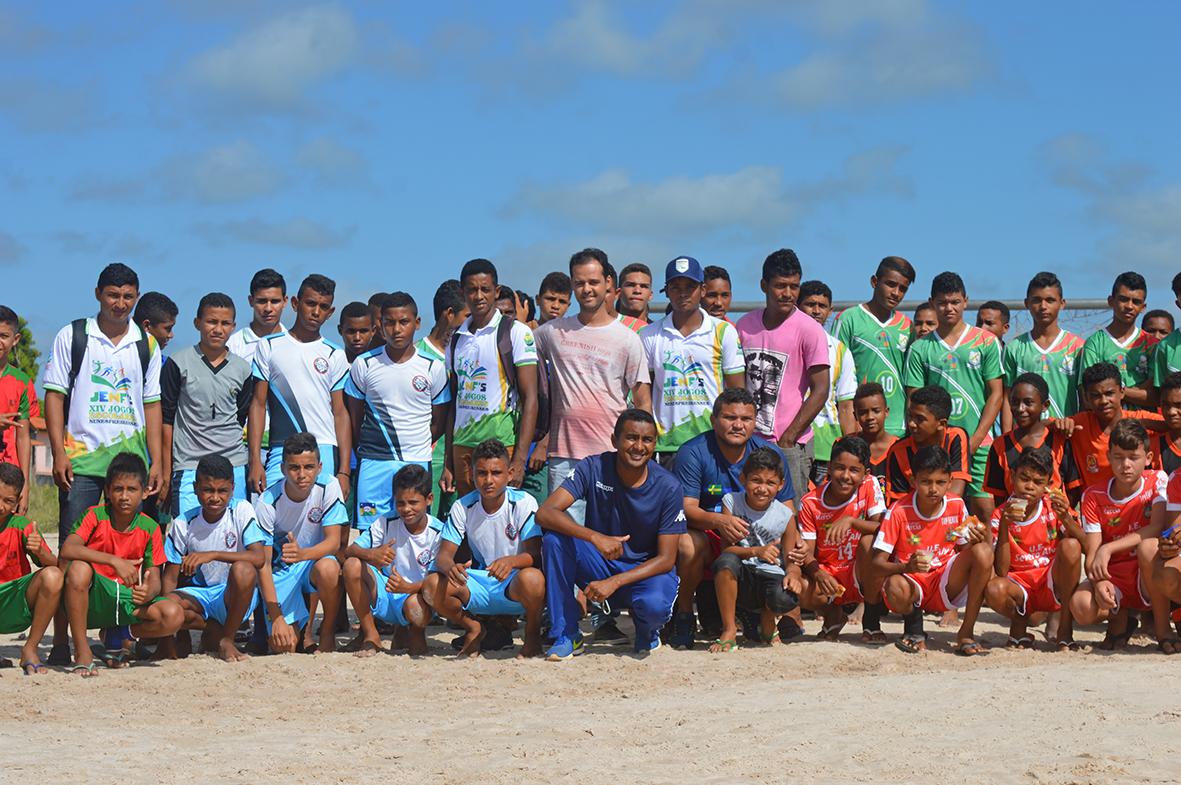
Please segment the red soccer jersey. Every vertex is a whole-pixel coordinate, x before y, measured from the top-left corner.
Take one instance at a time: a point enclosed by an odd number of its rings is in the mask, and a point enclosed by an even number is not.
[[[1057,518],[1050,505],[1043,499],[1038,501],[1036,508],[1025,521],[1008,525],[1008,535],[1010,550],[1010,572],[1018,572],[1048,566],[1054,557],[1058,541],[1065,535],[1065,530]],[[991,529],[995,540],[997,536],[1003,507],[998,507],[991,521]]]
[[[143,514],[138,514],[126,530],[119,532],[112,526],[107,508],[101,505],[90,508],[76,525],[72,533],[78,535],[86,547],[132,561],[142,559],[142,569],[163,565],[166,561],[160,529],[157,523]],[[109,565],[93,564],[94,571],[117,582],[119,577]]]
[[[1092,411],[1083,410],[1071,416],[1078,430],[1070,436],[1069,440],[1075,468],[1084,486],[1103,483],[1111,478],[1112,474],[1108,459],[1109,435],[1100,424],[1096,415]],[[1158,412],[1138,411],[1131,413],[1125,411],[1123,416],[1131,416],[1138,420],[1164,420]]]
[[[40,408],[33,383],[28,375],[11,365],[6,365],[0,371],[0,412],[17,414],[17,419],[26,422],[32,417],[40,417]],[[19,466],[16,441],[16,425],[0,431],[0,462],[6,462]]]
[[[913,490],[911,483],[913,475],[911,463],[919,448],[910,436],[894,442],[887,454],[886,465],[886,490],[888,499],[892,502],[897,501],[909,495]],[[960,427],[948,426],[945,430],[941,446],[948,452],[952,469],[951,475],[953,480],[971,481],[969,442],[968,434]]]
[[[1140,529],[1149,524],[1154,504],[1165,502],[1168,479],[1164,472],[1149,469],[1142,475],[1138,489],[1125,499],[1112,499],[1110,492],[1112,480],[1089,486],[1082,497],[1080,507],[1082,528],[1087,534],[1100,533],[1104,544]],[[1112,556],[1111,563],[1136,560],[1135,548]]]
[[[886,508],[879,484],[872,476],[867,476],[854,494],[842,505],[831,507],[824,502],[823,496],[828,483],[807,493],[802,499],[797,518],[801,539],[815,541],[815,555],[822,568],[828,571],[832,567],[852,562],[861,534],[852,528],[842,540],[830,543],[826,537],[819,537],[819,531],[827,529],[832,522],[846,516],[865,519],[884,513]]]
[[[930,518],[923,517],[918,511],[912,494],[893,503],[887,511],[874,543],[874,548],[892,554],[896,562],[903,563],[908,561],[913,553],[922,550],[930,550],[933,556],[931,563],[932,570],[944,566],[955,552],[955,547],[960,538],[960,530],[968,514],[964,500],[955,496],[946,496],[941,510]]]
[[[27,538],[34,533],[34,524],[27,518],[14,514],[9,517],[8,521],[0,525],[0,584],[28,575],[32,568],[27,555],[26,546]],[[50,553],[48,546],[43,543],[42,547],[46,555]]]

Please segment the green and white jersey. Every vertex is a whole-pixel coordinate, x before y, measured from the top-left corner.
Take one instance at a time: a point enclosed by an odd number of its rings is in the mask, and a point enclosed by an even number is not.
[[[954,345],[948,345],[935,331],[911,344],[903,381],[906,388],[916,388],[932,385],[945,389],[951,397],[952,411],[949,424],[963,429],[971,436],[979,425],[988,396],[988,382],[1002,377],[1000,343],[992,333],[967,325]]]
[[[1159,387],[1167,377],[1173,373],[1181,372],[1181,329],[1173,332],[1162,341],[1156,345],[1154,356],[1151,363],[1153,385]]]
[[[1099,329],[1086,340],[1083,349],[1082,370],[1098,363],[1112,363],[1120,370],[1124,387],[1138,386],[1152,378],[1152,359],[1157,343],[1154,338],[1137,327],[1129,337],[1123,341],[1118,341],[1104,328]]]
[[[886,322],[880,322],[863,304],[843,311],[837,318],[834,334],[852,353],[858,384],[873,382],[880,384],[885,392],[889,413],[885,426],[887,431],[897,436],[905,435],[906,392],[902,381],[906,352],[910,339],[911,319],[897,310]]]
[[[710,416],[714,402],[722,390],[725,376],[744,373],[745,365],[737,330],[734,326],[701,310],[702,324],[686,337],[674,326],[671,313],[641,329],[639,335],[652,376],[652,404],[658,428],[657,452],[675,452],[686,441],[711,428]]]
[[[75,475],[103,477],[113,456],[121,452],[131,452],[148,461],[144,404],[160,401],[161,352],[154,338],[148,335],[149,359],[145,377],[136,344],[143,336],[141,329],[132,323],[117,345],[98,329],[96,318],[86,320],[87,343],[80,371],[75,379],[72,393],[68,390],[73,330],[68,324],[55,336],[44,378],[45,389],[70,396],[65,449]]]
[[[418,353],[431,359],[443,362],[446,360],[445,353],[433,344],[428,337],[424,336],[418,340],[415,344]]]
[[[816,460],[825,461],[830,460],[833,443],[842,436],[838,408],[840,402],[852,400],[856,392],[857,384],[854,359],[848,348],[838,339],[831,335],[827,335],[828,350],[830,370],[830,387],[829,394],[824,406],[812,424],[814,455]]]
[[[1016,378],[1025,373],[1034,373],[1042,377],[1048,386],[1050,398],[1046,412],[1047,417],[1060,418],[1072,415],[1078,411],[1078,384],[1083,366],[1080,355],[1084,345],[1083,340],[1078,336],[1062,329],[1047,350],[1041,348],[1027,331],[1006,346],[1003,355],[1006,387],[1011,388],[1015,383]]]
[[[470,317],[456,330],[456,337],[448,348],[446,368],[457,376],[453,444],[473,447],[488,439],[497,439],[507,446],[514,446],[516,438],[516,413],[518,393],[509,386],[507,377],[501,365],[497,342],[497,329],[503,316],[496,310],[489,323],[473,332]],[[511,327],[512,361],[516,367],[537,366],[537,352],[533,333],[527,325],[514,321]]]

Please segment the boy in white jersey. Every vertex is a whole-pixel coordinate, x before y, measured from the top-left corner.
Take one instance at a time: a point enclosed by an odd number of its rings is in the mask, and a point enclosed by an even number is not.
[[[299,639],[294,627],[312,623],[303,595],[318,593],[324,608],[318,651],[335,650],[334,632],[340,592],[340,564],[336,559],[349,518],[339,484],[333,477],[323,484],[316,479],[321,473],[320,455],[315,437],[308,433],[298,433],[288,438],[283,445],[283,480],[266,489],[254,503],[258,524],[267,536],[268,559],[259,572],[259,587],[270,627],[269,646],[274,653],[290,653],[296,650]]]
[[[347,593],[357,614],[360,630],[355,647],[357,657],[370,657],[382,650],[376,620],[399,626],[390,649],[399,648],[399,633],[404,633],[405,645],[412,657],[427,653],[425,629],[431,617],[430,610],[421,596],[423,583],[438,551],[443,524],[428,512],[432,499],[430,470],[416,464],[406,464],[393,476],[392,485],[396,514],[375,520],[346,551],[348,557],[344,564],[344,580]]]
[[[286,329],[281,322],[281,317],[287,302],[286,282],[282,275],[271,268],[265,268],[256,272],[251,280],[248,299],[253,315],[250,324],[233,333],[226,341],[226,348],[232,353],[242,358],[252,367],[258,343],[263,338],[274,333],[285,333]],[[265,452],[269,445],[269,415],[264,420],[264,430],[260,448]]]
[[[357,486],[357,527],[363,531],[379,518],[395,517],[392,501],[392,478],[404,465],[417,464],[429,470],[433,443],[444,431],[450,393],[445,363],[420,353],[413,339],[421,321],[414,299],[406,292],[394,292],[381,303],[381,330],[386,342],[383,346],[361,354],[352,364],[344,389],[359,463]]]
[[[484,628],[477,616],[526,616],[524,643],[518,657],[531,657],[541,655],[540,622],[545,599],[545,583],[541,570],[541,531],[535,519],[537,502],[525,492],[509,488],[509,455],[504,445],[495,440],[488,440],[477,446],[472,455],[473,473],[477,490],[459,499],[453,506],[444,528],[434,570],[424,584],[423,595],[439,615],[462,626],[465,634],[459,657],[479,657]],[[456,551],[466,539],[471,552],[471,560],[460,563],[455,562]]]
[[[315,273],[306,278],[291,302],[297,318],[290,332],[268,336],[257,346],[253,370],[256,381],[248,424],[248,438],[250,465],[248,476],[251,492],[260,492],[282,479],[283,442],[295,433],[310,432],[317,441],[322,467],[321,482],[325,483],[335,475],[347,497],[349,478],[347,457],[350,453],[352,435],[343,393],[348,370],[345,350],[321,338],[321,326],[332,316],[335,281]],[[262,436],[268,414],[270,443],[265,463],[260,460]]]
[[[243,499],[234,500],[234,467],[225,456],[211,455],[199,460],[194,485],[200,507],[182,512],[171,524],[164,546],[167,563],[163,577],[163,594],[178,602],[185,612],[185,622],[177,637],[162,639],[160,655],[165,657],[188,656],[191,645],[190,630],[202,630],[201,651],[216,654],[228,663],[249,659],[235,647],[234,636],[242,622],[255,606],[258,572],[266,561],[265,545],[269,541],[256,520],[253,506]]]

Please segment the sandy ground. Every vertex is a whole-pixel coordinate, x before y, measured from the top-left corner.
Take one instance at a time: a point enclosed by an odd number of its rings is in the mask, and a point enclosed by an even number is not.
[[[14,670],[0,671],[0,783],[57,783],[87,772],[90,781],[136,783],[349,783],[366,781],[514,783],[576,781],[588,783],[880,782],[1173,783],[1181,769],[1174,752],[1181,721],[1181,658],[1169,660],[1139,638],[1125,654],[999,651],[969,660],[950,654],[950,632],[934,632],[934,650],[921,656],[851,644],[860,629],[848,627],[842,643],[799,642],[772,648],[748,647],[726,656],[663,649],[642,660],[621,649],[595,648],[571,663],[519,662],[503,652],[475,662],[456,662],[445,643],[453,633],[432,627],[432,656],[419,660],[387,655],[361,661],[348,654],[260,657],[234,666],[203,656],[161,665],[138,665],[86,681],[57,672],[27,679]],[[1005,632],[988,613],[981,629],[986,644],[1001,647]],[[0,655],[17,657],[15,638],[0,638]],[[1080,631],[1079,640],[1096,640],[1097,631]],[[893,638],[900,625],[885,623]]]

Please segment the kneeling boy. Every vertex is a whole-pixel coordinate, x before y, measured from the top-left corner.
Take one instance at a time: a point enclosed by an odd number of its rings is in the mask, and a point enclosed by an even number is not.
[[[425,577],[438,552],[443,523],[428,513],[434,496],[431,491],[432,479],[430,471],[416,463],[402,467],[392,478],[393,509],[389,516],[376,519],[346,551],[347,557],[344,566],[344,580],[346,591],[358,617],[360,631],[356,657],[370,657],[382,649],[375,619],[407,629],[407,646],[412,657],[427,653],[425,631],[432,614],[420,595]]]
[[[178,653],[172,638],[162,642],[164,656],[187,656],[191,643],[188,630],[202,630],[201,650],[210,653],[216,652],[224,661],[233,662],[249,659],[235,647],[234,636],[243,620],[255,607],[258,572],[266,562],[265,546],[269,541],[257,522],[253,506],[243,499],[234,500],[236,470],[227,458],[216,454],[200,458],[195,471],[194,491],[200,507],[184,512],[172,523],[164,547],[167,560],[163,581],[165,594],[179,603],[185,612],[185,624],[178,636],[181,649]]]

